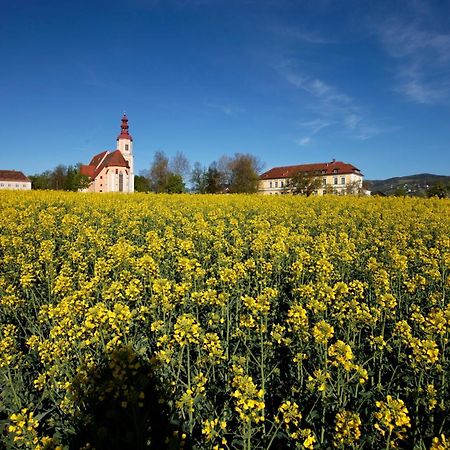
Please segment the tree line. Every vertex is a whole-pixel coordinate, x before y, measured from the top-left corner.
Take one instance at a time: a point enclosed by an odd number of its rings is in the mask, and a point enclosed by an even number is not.
[[[199,162],[195,162],[192,168],[190,163],[183,153],[179,152],[171,159],[166,156],[164,152],[158,150],[149,169],[140,175],[135,177],[135,190],[139,192],[174,193],[190,192],[199,193],[256,193],[258,188],[259,172],[264,168],[259,159],[251,154],[235,153],[232,157],[225,155],[207,166],[203,165]]]
[[[62,165],[57,166],[52,170],[48,170],[41,173],[29,176],[32,183],[32,188],[39,190],[54,190],[77,191],[88,187],[90,182],[89,177],[80,173],[81,162],[77,164],[68,166]]]

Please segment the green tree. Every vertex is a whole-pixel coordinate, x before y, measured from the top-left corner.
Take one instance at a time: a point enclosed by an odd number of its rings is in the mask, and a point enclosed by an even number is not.
[[[150,184],[148,178],[142,175],[135,175],[134,179],[134,183],[135,191],[138,192],[149,192],[150,190]]]
[[[54,168],[51,175],[50,180],[51,189],[56,190],[64,190],[66,186],[67,171],[67,167],[63,165],[59,165]]]
[[[289,190],[295,195],[301,195],[310,196],[322,186],[322,178],[317,176],[313,173],[309,172],[299,171],[289,180],[288,185]]]
[[[182,176],[180,174],[170,173],[169,174],[167,182],[165,189],[165,192],[170,193],[181,193],[185,191],[185,187]]]
[[[432,198],[430,197],[446,198],[448,195],[449,191],[449,187],[447,186],[442,182],[437,182],[429,188],[428,187],[427,193],[427,197]]]
[[[223,175],[218,168],[216,163],[214,161],[209,167],[206,173],[206,178],[205,193],[218,193],[223,192],[224,188],[223,181]]]
[[[191,172],[190,180],[192,187],[192,191],[198,193],[205,193],[206,191],[207,178],[207,173],[205,169],[200,162],[195,162],[194,166]]]
[[[402,197],[407,196],[408,193],[405,187],[403,186],[397,186],[394,190],[391,195],[397,197]]]
[[[51,171],[46,171],[39,174],[36,174],[29,177],[32,183],[32,189],[39,190],[46,190],[51,189],[51,181],[50,183],[51,175]]]
[[[172,174],[181,175],[184,184],[186,182],[189,176],[190,170],[190,163],[186,156],[179,150],[174,157],[170,161],[169,166],[169,170]]]
[[[73,184],[73,190],[76,191],[86,189],[88,188],[91,182],[91,178],[86,175],[82,174],[78,171],[75,175],[74,177]]]
[[[252,193],[257,192],[259,178],[258,174],[262,167],[261,162],[254,156],[250,154],[244,154],[236,153],[233,158],[229,162],[228,167],[230,172],[229,191],[233,193]]]
[[[169,178],[170,173],[169,168],[169,160],[166,156],[163,151],[157,151],[154,156],[154,157],[149,173],[150,184],[153,191],[158,193],[166,191],[167,185]]]
[[[351,195],[361,195],[363,192],[364,188],[359,181],[352,181],[346,185],[346,194]]]

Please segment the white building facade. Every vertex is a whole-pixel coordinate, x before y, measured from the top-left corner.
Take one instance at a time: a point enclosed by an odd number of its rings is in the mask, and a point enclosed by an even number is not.
[[[8,170],[0,170],[0,189],[5,190],[31,190],[31,182],[29,178],[24,175],[22,171]]]
[[[339,161],[332,160],[332,162],[307,164],[290,166],[275,167],[264,173],[260,176],[258,188],[258,192],[267,195],[274,195],[287,194],[291,193],[289,183],[292,177],[301,172],[320,179],[320,186],[314,191],[314,195],[324,195],[330,193],[341,195],[360,193],[370,195],[370,191],[363,191],[363,175],[358,168],[350,164]]]

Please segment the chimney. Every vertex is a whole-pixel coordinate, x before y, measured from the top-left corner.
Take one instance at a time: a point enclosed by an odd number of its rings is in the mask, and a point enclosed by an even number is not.
[[[331,163],[335,163],[336,161],[334,157],[331,162]]]

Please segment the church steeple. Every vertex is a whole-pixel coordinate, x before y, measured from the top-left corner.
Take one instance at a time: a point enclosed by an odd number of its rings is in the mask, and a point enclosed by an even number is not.
[[[122,119],[121,128],[121,132],[118,137],[117,140],[123,139],[127,139],[131,141],[133,140],[130,134],[129,133],[128,119],[125,113],[124,112]]]
[[[122,119],[121,126],[121,131],[117,139],[117,148],[122,154],[124,158],[129,164],[129,192],[134,192],[134,168],[133,145],[133,141],[132,137],[129,133],[128,118],[124,112]]]

